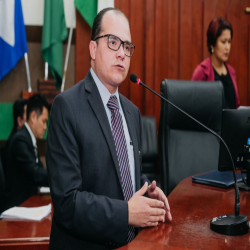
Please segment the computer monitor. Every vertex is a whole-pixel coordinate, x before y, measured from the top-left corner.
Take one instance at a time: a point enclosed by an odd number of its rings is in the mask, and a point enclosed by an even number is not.
[[[221,137],[227,145],[232,156],[234,164],[236,170],[241,170],[244,172],[246,172],[248,168],[249,173],[248,176],[250,176],[250,108],[241,109],[233,110],[234,109],[223,110],[222,119]],[[218,169],[220,171],[232,170],[232,164],[230,158],[226,149],[222,142],[220,144],[219,160]],[[249,177],[246,184],[250,184],[250,179]]]

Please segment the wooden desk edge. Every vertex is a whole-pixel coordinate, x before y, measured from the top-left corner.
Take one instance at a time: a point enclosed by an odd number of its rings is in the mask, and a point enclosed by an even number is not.
[[[4,239],[0,239],[0,246],[1,244],[12,243],[33,243],[44,242],[48,242],[49,244],[50,238],[48,237],[38,237],[34,238],[30,237],[31,238],[18,238]]]

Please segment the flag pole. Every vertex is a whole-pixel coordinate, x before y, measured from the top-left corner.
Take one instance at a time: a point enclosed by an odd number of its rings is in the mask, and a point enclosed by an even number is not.
[[[61,92],[63,92],[64,91],[66,76],[68,63],[70,51],[71,41],[72,41],[73,29],[73,25],[74,27],[73,23],[71,23],[70,31],[68,39],[67,49],[65,59],[63,74],[63,76],[61,88]],[[72,21],[74,16],[75,16],[75,7],[74,5],[73,11],[71,13],[71,21]]]
[[[44,79],[47,80],[48,80],[48,62],[45,62],[45,74]]]
[[[65,60],[63,75],[62,83],[61,88],[61,92],[65,91],[64,90],[66,77],[68,62],[70,50],[71,43],[73,31],[73,27],[71,27],[70,30],[69,36],[68,40],[67,49]]]
[[[31,93],[32,91],[31,84],[30,75],[29,66],[28,59],[28,55],[26,51],[24,55],[25,61],[26,71],[28,86],[28,92]]]

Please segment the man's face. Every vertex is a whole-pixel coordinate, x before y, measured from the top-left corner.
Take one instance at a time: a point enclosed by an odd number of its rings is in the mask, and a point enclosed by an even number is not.
[[[101,81],[107,88],[111,93],[114,93],[119,85],[124,81],[127,75],[129,69],[130,63],[130,58],[124,54],[124,49],[122,44],[117,52],[108,48],[108,37],[98,39],[97,41],[90,41],[90,52],[92,60],[92,65],[93,69]],[[131,42],[131,36],[128,22],[126,18],[121,14],[113,11],[109,11],[103,16],[102,23],[102,31],[98,36],[109,34],[114,35],[118,37],[123,41],[127,41]]]
[[[48,112],[47,108],[43,107],[43,111],[42,113],[38,118],[36,113],[35,112],[34,120],[32,128],[34,136],[38,139],[42,139],[44,134],[47,127],[48,116]]]

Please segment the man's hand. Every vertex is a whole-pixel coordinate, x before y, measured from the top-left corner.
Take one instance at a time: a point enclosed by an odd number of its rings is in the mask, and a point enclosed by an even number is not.
[[[170,211],[170,207],[167,198],[163,192],[160,188],[156,186],[156,181],[153,181],[151,185],[149,187],[148,185],[147,194],[149,198],[158,200],[163,202],[164,204],[164,208],[166,212],[166,217],[170,222],[172,219],[172,217]]]
[[[151,199],[143,196],[148,190],[148,183],[146,182],[142,188],[134,194],[128,202],[129,216],[129,225],[131,225],[137,227],[157,226],[159,221],[164,222],[165,220],[165,216],[166,212],[164,208],[165,205],[163,201],[155,199]]]

